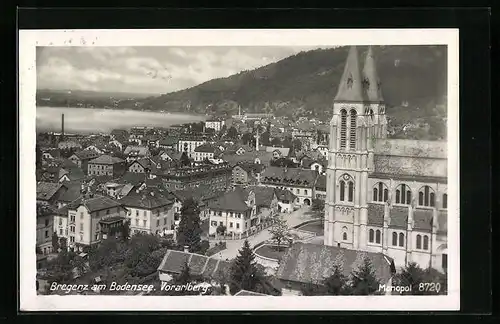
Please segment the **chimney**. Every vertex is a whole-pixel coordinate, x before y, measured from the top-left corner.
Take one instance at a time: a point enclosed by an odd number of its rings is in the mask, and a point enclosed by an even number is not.
[[[189,246],[188,245],[184,245],[184,251],[185,253],[189,253]]]
[[[61,127],[61,141],[65,140],[64,139],[64,114],[62,114]]]

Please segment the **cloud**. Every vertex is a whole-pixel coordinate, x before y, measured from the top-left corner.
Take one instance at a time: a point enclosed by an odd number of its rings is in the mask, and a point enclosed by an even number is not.
[[[79,47],[37,47],[37,76],[38,88],[129,92],[134,93],[166,93],[183,89],[217,78],[226,77],[244,70],[249,70],[263,66],[310,48],[298,47],[100,47],[83,46]]]

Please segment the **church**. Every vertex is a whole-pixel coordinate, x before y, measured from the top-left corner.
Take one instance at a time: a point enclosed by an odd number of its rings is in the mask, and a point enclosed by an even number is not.
[[[424,268],[432,267],[444,273],[447,268],[447,142],[392,139],[387,138],[387,121],[381,81],[378,76],[372,48],[368,48],[367,54],[361,59],[357,47],[353,46],[349,50],[344,70],[333,105],[333,116],[330,122],[324,230],[325,234],[324,241],[325,245],[357,250],[382,253],[392,258],[397,268],[403,267],[412,261]]]

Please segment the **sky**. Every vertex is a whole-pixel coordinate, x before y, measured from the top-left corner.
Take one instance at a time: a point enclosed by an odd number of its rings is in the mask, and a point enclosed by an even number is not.
[[[68,90],[85,90],[107,92],[120,92],[154,94],[163,94],[191,87],[215,78],[227,77],[243,70],[249,70],[275,62],[300,52],[314,49],[319,47],[192,47],[92,47],[88,46],[74,47],[52,47],[37,47],[37,89]]]

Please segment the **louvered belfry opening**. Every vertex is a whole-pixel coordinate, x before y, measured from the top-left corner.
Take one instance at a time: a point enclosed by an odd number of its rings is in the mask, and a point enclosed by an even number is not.
[[[357,114],[355,110],[353,108],[350,113],[350,133],[349,146],[351,150],[357,149],[356,148],[356,122]]]
[[[345,149],[346,148],[347,128],[347,114],[346,110],[341,110],[341,128],[340,147],[341,149]]]

